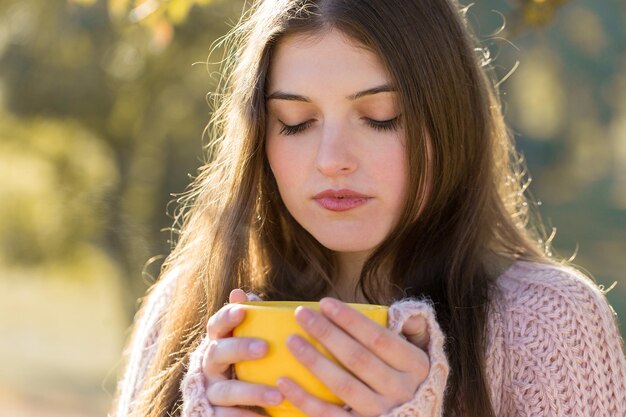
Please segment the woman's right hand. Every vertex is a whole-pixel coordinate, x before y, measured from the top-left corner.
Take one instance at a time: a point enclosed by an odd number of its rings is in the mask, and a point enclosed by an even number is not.
[[[231,367],[234,363],[247,360],[259,359],[267,354],[267,343],[260,339],[232,337],[233,329],[242,322],[246,311],[236,304],[248,300],[246,293],[240,289],[235,289],[230,293],[229,302],[211,317],[208,322],[207,331],[210,341],[209,346],[203,358],[203,372],[208,382],[207,394],[209,402],[213,407],[215,412],[215,417],[257,417],[261,415],[248,409],[239,408],[242,406],[270,406],[280,404],[284,398],[280,391],[274,387],[244,382],[232,378]]]

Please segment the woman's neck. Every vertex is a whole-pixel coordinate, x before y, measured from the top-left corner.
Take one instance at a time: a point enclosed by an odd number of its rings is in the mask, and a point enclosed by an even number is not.
[[[335,283],[335,289],[330,291],[329,296],[335,297],[347,302],[368,303],[358,286],[360,275],[364,264],[369,254],[362,252],[336,252],[338,271],[337,279]]]

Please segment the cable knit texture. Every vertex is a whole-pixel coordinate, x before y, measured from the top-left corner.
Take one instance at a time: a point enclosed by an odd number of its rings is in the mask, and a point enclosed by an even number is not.
[[[209,339],[205,336],[199,345],[190,356],[189,367],[181,385],[181,389],[183,398],[183,405],[182,416],[189,417],[212,417],[214,413],[212,408],[209,403],[206,395],[207,381],[202,371],[202,363],[203,357],[209,346]]]
[[[490,384],[498,416],[520,416],[617,417],[626,416],[626,362],[614,316],[614,312],[599,289],[585,276],[568,268],[542,266],[526,262],[517,262],[510,271],[502,276],[493,299],[495,314],[491,315],[490,325],[491,345],[488,350],[488,373],[494,382],[499,380],[499,384]]]
[[[492,291],[487,333],[486,369],[492,404],[498,417],[626,417],[626,361],[613,311],[601,291],[586,277],[571,268],[518,261],[499,277]],[[444,337],[436,320],[433,308],[428,301],[407,299],[394,303],[389,310],[389,328],[398,333],[409,316],[420,315],[426,319],[430,337],[428,349],[431,365],[429,374],[412,399],[387,413],[383,417],[438,417],[442,415],[442,405],[449,371],[444,349]],[[121,393],[116,417],[126,417],[132,409],[132,400],[141,388],[145,371],[153,356],[159,333],[159,317],[171,295],[170,282],[164,282],[149,297],[146,310],[137,323],[141,330],[127,352],[129,364],[121,384]],[[190,357],[187,372],[181,384],[183,400],[182,417],[213,417],[213,411],[206,398],[206,380],[202,373],[202,357],[209,345],[205,337]]]
[[[390,305],[388,324],[390,329],[399,335],[404,324],[410,317],[421,316],[426,320],[428,333],[430,337],[428,348],[428,353],[430,361],[430,369],[427,378],[420,386],[412,400],[391,410],[385,417],[435,417],[441,415],[444,395],[449,369],[448,362],[444,350],[444,336],[436,320],[434,310],[429,301],[425,300],[421,301],[407,299]]]

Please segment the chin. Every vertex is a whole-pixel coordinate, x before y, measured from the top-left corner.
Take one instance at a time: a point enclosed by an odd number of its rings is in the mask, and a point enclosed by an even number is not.
[[[328,249],[337,252],[358,252],[371,251],[379,242],[370,242],[371,237],[351,236],[350,238],[340,239],[336,236],[324,238],[314,236],[318,241],[322,245]]]

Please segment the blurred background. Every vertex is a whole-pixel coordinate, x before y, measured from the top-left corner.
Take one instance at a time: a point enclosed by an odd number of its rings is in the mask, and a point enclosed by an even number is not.
[[[222,52],[218,49],[207,59],[213,42],[234,26],[244,5],[242,0],[0,0],[0,415],[4,417],[106,416],[116,382],[120,355],[139,298],[157,274],[172,239],[169,231],[177,193],[182,193],[200,165],[205,139],[201,134],[210,116],[206,95],[215,89]],[[532,179],[531,192],[539,202],[545,225],[556,230],[555,251],[566,258],[576,253],[575,263],[588,270],[600,285],[616,287],[607,294],[626,332],[626,8],[622,0],[485,0],[474,3],[467,13],[497,71],[506,114],[520,151],[524,152]]]

